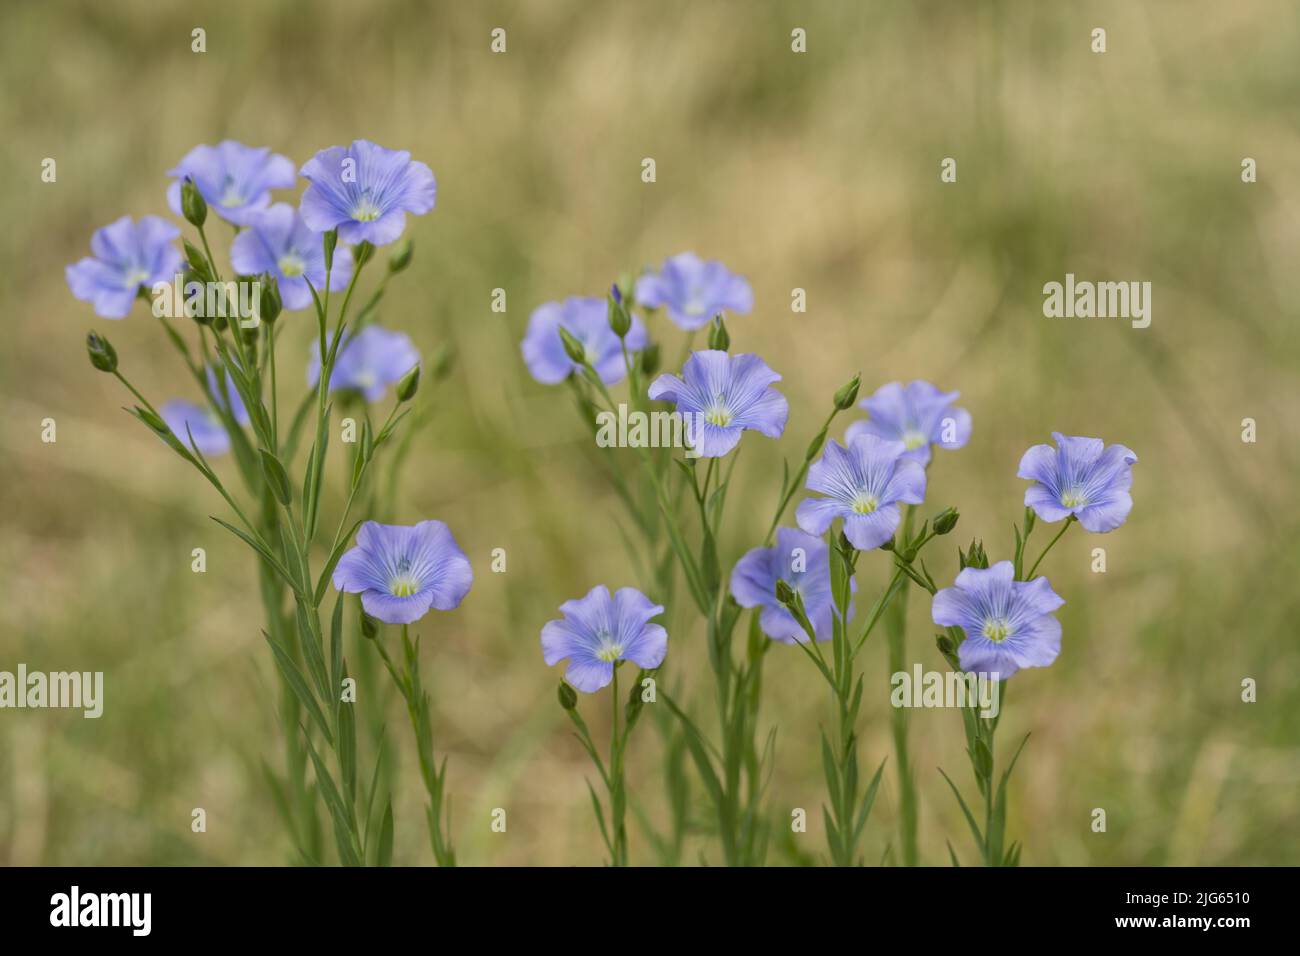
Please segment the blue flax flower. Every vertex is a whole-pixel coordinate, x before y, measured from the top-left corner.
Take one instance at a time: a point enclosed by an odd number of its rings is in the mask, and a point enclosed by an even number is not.
[[[351,390],[361,392],[369,404],[383,399],[389,385],[395,384],[420,361],[420,355],[406,334],[385,329],[376,325],[367,325],[356,333],[347,333],[339,349],[329,384],[330,391]],[[321,360],[318,341],[314,346],[308,373],[308,386],[315,386],[320,378]]]
[[[780,437],[784,429],[789,411],[787,400],[770,385],[782,379],[759,356],[751,354],[730,355],[720,350],[694,351],[684,365],[681,376],[663,373],[650,386],[648,392],[650,399],[674,402],[686,421],[687,442],[702,457],[723,457],[737,445],[744,430],[753,429],[770,438]]]
[[[471,565],[444,522],[427,519],[413,526],[384,525],[371,521],[365,522],[358,532],[355,546],[342,556],[333,574],[333,584],[338,591],[360,594],[363,608],[368,615],[389,624],[409,624],[421,618],[432,608],[446,611],[457,607],[470,589],[473,578]]]
[[[955,587],[938,590],[932,601],[932,619],[937,625],[961,628],[966,637],[959,646],[959,662],[963,672],[995,674],[1000,679],[1008,678],[1022,668],[1049,666],[1060,652],[1062,628],[1053,613],[1065,603],[1052,589],[1046,577],[1040,576],[1029,582],[1016,582],[1011,561],[1001,561],[986,569],[967,567],[956,576]]]
[[[229,139],[215,146],[205,145],[196,146],[167,174],[175,178],[168,191],[168,203],[175,215],[182,216],[181,189],[183,179],[190,178],[210,209],[223,219],[240,226],[248,225],[252,216],[270,204],[270,190],[292,188],[296,182],[294,163],[285,156],[272,153],[268,147],[254,148]]]
[[[971,433],[971,416],[966,410],[953,406],[960,392],[943,392],[931,383],[918,380],[905,385],[897,382],[882,386],[872,395],[858,404],[869,413],[869,419],[853,422],[846,431],[845,438],[849,442],[859,434],[871,434],[884,439],[903,442],[908,455],[924,465],[930,462],[932,444],[948,449],[962,448],[968,441]]]
[[[914,459],[906,456],[907,449],[902,442],[884,440],[872,434],[859,434],[845,447],[832,440],[828,443],[822,456],[810,466],[805,486],[828,497],[804,499],[797,508],[796,521],[809,534],[823,535],[837,517],[844,519],[844,533],[857,550],[873,550],[891,539],[900,521],[899,503],[920,504],[924,499],[926,484],[926,468]]]
[[[1034,482],[1025,490],[1025,505],[1032,508],[1043,521],[1057,522],[1073,514],[1089,532],[1108,532],[1122,524],[1131,510],[1132,466],[1138,458],[1128,447],[1120,445],[1105,446],[1101,439],[1065,436],[1054,432],[1053,437],[1058,447],[1036,445],[1027,450],[1019,464],[1018,477]]]
[[[158,216],[143,216],[137,225],[128,215],[94,232],[91,241],[92,256],[66,267],[65,274],[71,292],[79,300],[92,303],[97,316],[112,319],[122,319],[128,315],[141,287],[149,288],[156,282],[172,283],[181,266],[181,255],[172,242],[181,234],[174,225]]]
[[[163,420],[183,445],[196,450],[204,456],[214,456],[227,453],[231,446],[231,439],[222,422],[207,407],[187,401],[175,400],[164,404],[159,411]]]
[[[436,199],[436,180],[427,164],[412,160],[409,151],[386,149],[368,140],[357,140],[347,147],[336,146],[320,151],[302,167],[301,174],[310,182],[301,199],[301,214],[309,229],[324,232],[337,228],[340,241],[348,243],[370,242],[378,247],[397,240],[404,230],[406,213],[421,215],[433,210]]]
[[[548,622],[541,631],[541,644],[545,663],[549,666],[567,658],[569,663],[564,678],[573,688],[586,693],[593,693],[611,683],[616,661],[629,660],[645,669],[656,669],[665,659],[667,648],[667,635],[664,627],[649,622],[664,611],[663,606],[654,604],[640,591],[629,587],[621,588],[612,595],[606,586],[598,585],[583,598],[564,602],[560,608],[564,618]]]
[[[700,328],[708,323],[715,314],[729,312],[747,315],[752,310],[753,298],[751,287],[744,277],[732,274],[720,261],[703,261],[693,253],[686,252],[667,259],[659,272],[644,275],[637,281],[636,296],[638,303],[652,308],[665,307],[671,320],[681,328],[688,331]]]
[[[561,326],[583,345],[587,361],[606,385],[616,384],[626,375],[626,366],[622,351],[623,345],[609,325],[606,299],[592,297],[570,297],[561,302],[547,302],[532,312],[522,346],[523,358],[535,380],[543,384],[557,384],[564,381],[578,366],[568,356],[559,332]],[[633,315],[631,326],[624,341],[629,352],[644,350],[647,343],[646,329],[639,317]]]
[[[305,309],[313,305],[310,284],[320,293],[324,292],[326,276],[323,234],[310,229],[292,207],[282,202],[251,215],[247,228],[234,237],[230,255],[233,266],[240,275],[268,274],[276,279],[284,310],[295,311]],[[345,246],[338,246],[335,251],[330,277],[330,289],[336,291],[346,288],[353,271],[353,253]]]
[[[805,612],[819,642],[831,639],[835,612],[829,571],[829,547],[822,538],[791,528],[778,528],[775,547],[752,549],[742,557],[733,570],[730,582],[730,590],[737,603],[746,608],[761,607],[760,626],[764,634],[783,643],[808,642],[807,634],[776,596],[775,589],[778,580],[783,580],[802,597]]]

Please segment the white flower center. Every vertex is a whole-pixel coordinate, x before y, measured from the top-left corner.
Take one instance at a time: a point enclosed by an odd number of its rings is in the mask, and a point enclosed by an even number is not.
[[[412,574],[402,574],[394,577],[389,581],[389,588],[390,594],[396,597],[409,597],[420,591],[420,583]]]
[[[368,222],[376,220],[382,215],[382,211],[378,205],[373,202],[368,196],[363,196],[354,206],[352,212],[352,216],[354,220],[362,222]]]
[[[223,192],[218,204],[228,209],[229,208],[245,205],[246,200],[234,181],[228,176],[223,185]]]
[[[734,417],[732,412],[727,406],[722,396],[715,396],[713,402],[705,413],[705,421],[713,425],[723,427],[729,426]]]
[[[877,497],[865,491],[860,491],[854,498],[851,505],[853,511],[857,514],[870,514],[876,511],[879,506],[879,501]]]
[[[297,277],[301,276],[305,273],[306,263],[302,257],[294,253],[288,253],[280,258],[277,263],[277,267],[282,274],[287,277]]]
[[[597,637],[600,643],[596,653],[597,658],[602,661],[612,663],[621,659],[624,649],[622,645],[614,641],[613,635],[606,631],[602,630],[597,633]]]
[[[986,618],[982,631],[983,636],[995,643],[1002,643],[1013,633],[1010,624],[1005,618]]]
[[[928,442],[928,438],[924,433],[914,429],[904,430],[902,436],[902,440],[908,450],[915,450],[925,446]]]
[[[1088,505],[1088,499],[1082,488],[1077,487],[1073,487],[1063,491],[1060,500],[1063,507],[1070,508],[1079,508]]]

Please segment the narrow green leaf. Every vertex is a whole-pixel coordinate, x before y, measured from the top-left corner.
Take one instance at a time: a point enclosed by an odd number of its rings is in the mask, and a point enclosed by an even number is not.
[[[287,506],[293,499],[288,477],[283,465],[274,454],[264,449],[259,449],[263,473],[271,490],[281,504]]]
[[[377,864],[381,867],[390,867],[392,862],[394,828],[391,799],[387,803],[380,830],[377,857]]]

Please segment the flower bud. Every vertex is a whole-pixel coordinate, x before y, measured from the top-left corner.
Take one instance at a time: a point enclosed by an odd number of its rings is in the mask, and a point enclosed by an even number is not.
[[[325,262],[327,271],[332,268],[333,259],[338,239],[337,228],[324,233],[323,239],[323,246]]]
[[[970,567],[980,569],[987,569],[989,565],[982,541],[973,539],[968,549],[964,554],[959,547],[959,563],[961,570]]]
[[[631,323],[631,318],[626,308],[623,306],[621,296],[616,285],[612,285],[610,294],[608,298],[608,321],[613,332],[621,339],[625,337],[630,329]]]
[[[793,590],[785,580],[779,578],[776,583],[775,588],[775,594],[778,601],[784,605],[789,605],[794,602],[795,595]]]
[[[93,367],[103,372],[111,373],[116,371],[118,364],[118,359],[115,350],[107,339],[94,332],[87,334],[86,342],[88,354]]]
[[[206,282],[212,279],[206,258],[203,252],[187,239],[183,239],[183,246],[186,260],[194,281]]]
[[[361,610],[360,617],[361,632],[364,638],[369,639],[375,639],[378,635],[378,625],[375,619],[371,617]]]
[[[571,333],[561,325],[559,332],[567,357],[576,364],[584,366],[588,364],[585,346]]]
[[[447,377],[455,363],[456,353],[454,347],[448,343],[444,343],[434,354],[431,361],[431,372],[432,380],[436,382],[441,381]]]
[[[643,373],[647,376],[653,375],[658,371],[660,362],[660,351],[658,343],[651,343],[641,352],[641,368]]]
[[[835,408],[839,410],[847,410],[855,404],[860,386],[860,374],[854,376],[852,380],[840,388],[835,394],[833,400]]]
[[[262,320],[271,323],[275,321],[282,309],[282,302],[278,289],[278,280],[267,274],[262,276],[259,315]]]
[[[558,685],[557,694],[558,700],[563,709],[567,711],[573,710],[577,704],[577,696],[575,690],[565,681],[561,680]]]
[[[949,637],[945,635],[936,635],[936,644],[939,651],[946,656],[951,655],[955,649],[953,643]]]
[[[388,266],[389,272],[394,274],[402,271],[410,264],[413,254],[413,242],[409,239],[403,239],[397,245],[389,257]]]
[[[408,402],[414,397],[418,390],[420,378],[421,367],[417,364],[406,373],[397,384],[396,392],[399,402]]]
[[[1026,506],[1025,510],[1023,524],[1023,534],[1026,539],[1032,531],[1035,525],[1036,519],[1036,514],[1032,508]]]
[[[203,197],[190,177],[185,177],[181,187],[181,207],[184,218],[191,224],[198,228],[202,228],[205,223],[207,214],[207,205]]]
[[[708,339],[709,348],[714,350],[725,351],[729,348],[730,340],[722,315],[720,313],[714,316]]]
[[[952,531],[959,519],[959,514],[957,510],[951,507],[946,509],[933,519],[933,529],[936,536],[940,536],[945,535]]]
[[[373,257],[375,250],[374,245],[367,241],[363,241],[356,246],[353,251],[354,261],[354,267],[359,268]]]

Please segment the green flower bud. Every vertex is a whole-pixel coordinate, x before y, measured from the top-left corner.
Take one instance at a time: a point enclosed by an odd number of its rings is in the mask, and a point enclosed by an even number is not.
[[[936,635],[936,644],[939,651],[946,656],[951,655],[955,648],[950,638],[945,635]]]
[[[200,228],[205,224],[207,213],[207,204],[191,178],[186,177],[181,186],[181,205],[184,218],[195,227]]]
[[[961,570],[970,567],[980,569],[988,568],[988,559],[981,541],[973,540],[965,554],[959,548],[959,563]]]
[[[323,246],[326,269],[329,270],[332,266],[333,258],[338,239],[337,229],[333,229],[325,233],[323,237]]]
[[[617,285],[613,285],[608,299],[608,321],[613,332],[621,339],[627,335],[631,325],[631,317],[622,303],[621,298]]]
[[[958,522],[959,518],[959,514],[957,510],[951,507],[946,509],[933,519],[933,529],[935,534],[939,536],[945,535],[952,531]]]
[[[1032,531],[1035,525],[1036,519],[1036,514],[1032,508],[1026,506],[1025,510],[1023,524],[1023,533],[1026,540]]]
[[[430,363],[432,380],[436,382],[445,379],[449,374],[455,363],[456,354],[453,346],[447,343],[439,347],[435,353]]]
[[[356,246],[353,252],[355,268],[359,268],[373,257],[376,248],[369,241],[363,241]]]
[[[641,352],[641,368],[643,373],[647,376],[653,375],[658,371],[660,362],[660,351],[658,343],[651,343]]]
[[[373,640],[378,636],[379,628],[375,619],[366,614],[363,609],[360,613],[360,618],[361,632],[364,638]]]
[[[708,341],[710,349],[725,351],[729,348],[730,339],[721,313],[714,316],[710,331]]]
[[[840,388],[835,394],[833,400],[836,410],[847,410],[855,405],[860,385],[860,374],[854,376],[852,380]]]
[[[569,711],[574,710],[577,704],[577,695],[574,689],[567,683],[562,680],[558,684],[557,695],[560,704],[564,710]]]
[[[413,254],[413,242],[409,239],[403,239],[398,243],[389,257],[388,266],[389,272],[394,274],[403,271],[410,264]]]
[[[561,326],[559,331],[566,354],[573,362],[583,366],[588,365],[585,346],[565,328]]]
[[[778,579],[775,586],[775,594],[779,602],[784,605],[788,605],[792,604],[795,598],[795,593],[788,583],[783,579]]]
[[[190,274],[186,279],[200,282],[210,282],[212,278],[205,255],[202,251],[187,239],[183,239],[183,247]]]
[[[118,364],[118,359],[115,350],[107,339],[94,332],[87,334],[86,344],[89,357],[93,367],[103,372],[111,373],[116,371]]]
[[[261,291],[259,313],[261,320],[271,323],[275,321],[282,309],[282,302],[278,289],[278,281],[268,274],[261,276]]]
[[[408,402],[417,394],[420,378],[421,367],[417,364],[406,373],[398,383],[396,391],[399,402]]]

